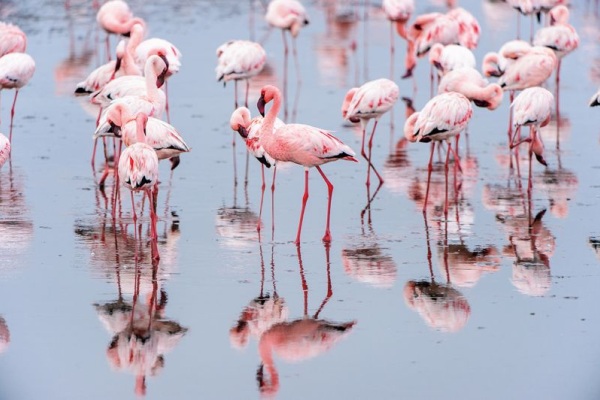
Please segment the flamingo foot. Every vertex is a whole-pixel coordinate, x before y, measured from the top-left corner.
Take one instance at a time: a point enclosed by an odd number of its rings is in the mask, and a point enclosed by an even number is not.
[[[332,240],[330,231],[328,230],[326,230],[325,234],[322,239],[323,242],[327,243],[331,243]]]

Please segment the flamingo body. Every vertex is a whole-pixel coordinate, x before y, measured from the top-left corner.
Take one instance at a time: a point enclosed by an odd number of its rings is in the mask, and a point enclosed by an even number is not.
[[[430,63],[436,67],[442,76],[451,71],[458,68],[465,67],[475,68],[476,64],[475,56],[473,54],[469,49],[463,46],[453,44],[444,46],[444,45],[437,43],[430,48],[429,57]]]
[[[459,7],[451,9],[446,15],[449,17],[454,19],[458,22],[459,30],[458,34],[459,42],[462,46],[472,49],[476,48],[478,43],[481,30],[480,26],[476,18],[464,8]]]
[[[521,90],[531,87],[541,85],[553,72],[557,64],[557,58],[553,51],[545,47],[533,46],[530,51],[512,63],[498,81],[498,84],[505,90]]]
[[[391,109],[399,97],[399,88],[393,81],[384,78],[367,82],[358,88],[351,89],[346,96],[342,109],[342,116],[347,119],[353,122],[357,122],[362,119],[378,118]]]
[[[405,22],[409,20],[413,12],[415,7],[414,0],[383,0],[382,7],[387,17],[390,21],[401,22]]]
[[[135,48],[135,59],[139,68],[144,68],[149,56],[162,54],[166,58],[168,67],[167,76],[170,76],[180,71],[182,54],[178,48],[169,41],[159,38],[151,38],[143,41]]]
[[[245,141],[248,152],[264,165],[268,168],[275,165],[275,161],[265,150],[260,141],[260,132],[264,119],[262,116],[258,116],[253,119],[250,119],[250,111],[245,107],[240,107],[233,112],[230,121],[230,125],[233,131],[238,131]],[[276,130],[285,125],[279,118],[277,118],[274,125],[274,129]]]
[[[32,77],[35,71],[35,63],[32,57],[25,53],[10,53],[0,57],[0,89],[19,89],[26,85]]]
[[[550,11],[551,26],[543,28],[537,31],[534,40],[534,45],[547,47],[554,50],[559,59],[563,57],[577,48],[579,44],[579,37],[574,27],[568,23],[569,17],[569,11],[565,6],[559,5]]]
[[[445,75],[440,82],[438,93],[457,92],[462,94],[475,103],[478,107],[485,107],[491,110],[495,109],[501,104],[503,96],[503,89],[497,84],[489,84],[475,68],[460,68],[452,71]]]

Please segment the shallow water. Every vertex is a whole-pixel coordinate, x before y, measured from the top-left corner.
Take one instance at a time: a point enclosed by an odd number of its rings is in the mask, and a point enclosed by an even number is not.
[[[182,70],[169,82],[171,120],[193,149],[169,178],[168,164],[162,165],[159,199],[159,264],[150,261],[148,218],[142,218],[137,249],[127,192],[115,201],[122,212],[111,215],[116,193],[110,177],[104,194],[96,188],[103,156],[99,154],[95,176],[89,164],[95,116],[82,99],[71,96],[74,85],[104,58],[104,34],[96,29],[94,11],[83,1],[72,0],[70,9],[61,1],[2,2],[1,19],[19,24],[29,35],[28,51],[37,60],[36,76],[20,93],[15,120],[12,161],[0,173],[0,399],[80,399],[133,398],[145,391],[147,398],[255,398],[273,393],[279,398],[498,398],[590,399],[599,397],[600,321],[596,312],[600,231],[595,211],[600,202],[597,110],[586,107],[599,82],[598,19],[584,1],[572,5],[573,22],[581,36],[580,48],[563,61],[560,97],[560,120],[543,129],[548,168],[534,164],[534,189],[530,206],[509,166],[506,138],[508,99],[494,112],[477,108],[461,147],[464,177],[455,195],[451,179],[448,219],[442,213],[445,190],[443,167],[435,165],[427,220],[420,212],[426,181],[429,146],[400,142],[406,110],[402,102],[378,124],[373,159],[386,181],[364,216],[366,163],[335,162],[323,168],[335,186],[332,216],[333,243],[325,247],[321,241],[326,210],[326,187],[314,170],[300,249],[293,245],[303,189],[303,170],[292,165],[280,168],[276,193],[275,236],[271,238],[270,195],[266,195],[261,241],[256,231],[261,174],[256,161],[250,159],[249,184],[244,186],[245,149],[238,138],[236,152],[238,186],[234,187],[234,169],[228,120],[233,107],[233,86],[214,82],[215,49],[230,38],[264,39],[270,68],[251,89],[251,111],[262,83],[284,84],[282,40],[278,31],[267,33],[260,2],[215,1],[131,1],[131,8],[147,20],[152,34],[174,42],[184,54]],[[360,147],[360,129],[345,125],[339,110],[347,88],[390,74],[389,24],[377,7],[320,1],[307,4],[311,22],[298,36],[301,85],[291,58],[288,67],[288,119],[329,129],[357,151]],[[502,2],[461,1],[484,27],[476,59],[515,37],[516,15]],[[421,59],[416,70],[416,94],[411,80],[401,80],[404,45],[397,37],[393,77],[419,110],[429,98],[429,65]],[[2,129],[6,133],[12,92],[3,92]],[[444,9],[438,4],[419,2],[418,13]],[[135,360],[127,349],[132,337],[137,338]],[[522,17],[523,36],[528,36],[529,21]],[[520,162],[526,188],[527,161]],[[277,351],[277,343],[289,343],[286,351]],[[273,365],[265,358],[275,348]]]

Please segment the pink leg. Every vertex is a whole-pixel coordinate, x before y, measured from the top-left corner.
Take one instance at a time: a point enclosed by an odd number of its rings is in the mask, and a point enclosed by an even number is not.
[[[257,231],[261,232],[260,231],[261,229],[262,217],[262,213],[264,197],[264,193],[266,188],[264,170],[264,166],[265,165],[261,164],[261,175],[262,179],[261,194],[260,204],[259,211],[259,218],[257,226]]]
[[[378,178],[380,183],[380,187],[384,182],[383,178],[381,176],[375,168],[371,160],[372,149],[373,139],[377,124],[378,124],[378,120],[376,119],[369,139],[368,148],[369,149],[368,158],[369,163],[368,168],[369,171],[368,175],[368,179],[370,175],[370,171],[369,168],[372,168]]]
[[[245,106],[247,109],[248,105],[249,89],[249,81],[250,80],[246,79],[246,85],[245,102]]]
[[[234,81],[234,109],[237,109],[238,107],[238,81],[236,78]]]
[[[320,166],[316,166],[316,168],[323,178],[327,186],[328,190],[328,204],[327,208],[326,227],[325,234],[322,239],[323,241],[327,243],[331,242],[330,223],[330,215],[332,199],[333,186],[327,178],[321,169]]]
[[[299,63],[297,51],[296,42],[296,38],[292,37],[292,44],[295,67],[297,79],[297,85],[301,85],[301,79]]]
[[[301,212],[300,217],[297,234],[295,242],[296,246],[300,244],[301,231],[302,227],[304,214],[307,201],[309,196],[308,185],[308,180],[309,172],[307,168],[305,171],[305,191],[303,196]]]
[[[155,209],[155,204],[156,198],[155,196],[158,189],[152,188],[145,190],[148,196],[149,202],[149,206],[151,222],[151,243],[153,256],[152,257],[156,260],[161,259],[158,251],[157,242],[157,217]]]
[[[433,158],[435,150],[435,146],[436,142],[432,142],[431,145],[431,149],[429,161],[428,166],[428,176],[427,180],[426,193],[423,208],[423,213],[426,213],[426,209],[427,207],[430,184],[431,175],[433,168]]]
[[[168,86],[168,80],[165,80],[164,87],[166,101],[165,105],[165,109],[167,118],[167,123],[170,123],[170,109],[169,105]]]
[[[448,142],[448,148],[446,156],[445,165],[445,194],[444,211],[444,215],[446,220],[447,220],[448,212],[448,182],[449,178],[448,174],[449,168],[449,162],[450,154],[452,151],[450,142]]]
[[[11,110],[11,114],[10,127],[9,132],[10,130],[9,136],[9,140],[11,143],[12,145],[12,139],[13,123],[15,111],[15,107],[19,91],[18,88],[15,92],[15,94]]]
[[[102,175],[99,181],[99,188],[103,189],[105,181],[109,173],[109,170],[108,165],[105,165],[105,167]]]
[[[274,212],[275,204],[275,200],[274,195],[275,191],[276,171],[277,171],[276,166],[273,166],[273,175],[271,188],[272,198],[272,208],[271,212],[272,222],[272,239],[274,238],[275,224]]]

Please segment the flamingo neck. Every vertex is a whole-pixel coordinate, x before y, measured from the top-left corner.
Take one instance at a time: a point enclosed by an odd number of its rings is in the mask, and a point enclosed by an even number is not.
[[[135,62],[134,55],[136,49],[141,42],[143,37],[143,32],[141,33],[133,29],[131,36],[127,44],[125,52],[122,61],[122,68],[126,75],[134,75],[138,76],[141,75],[141,71]]]
[[[262,126],[263,126],[261,131],[262,135],[264,135],[267,140],[272,137],[274,129],[275,122],[281,106],[281,95],[278,91],[274,95],[272,107],[269,110],[264,118]]]
[[[145,129],[147,118],[146,116],[142,114],[138,114],[136,118],[136,141],[140,143],[145,143],[146,141],[145,133]]]
[[[152,102],[158,101],[158,93],[157,80],[158,76],[155,70],[153,61],[146,64],[144,72],[146,84],[147,98]]]

